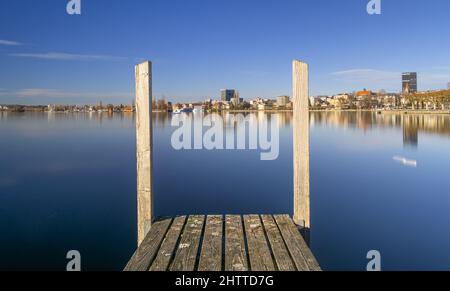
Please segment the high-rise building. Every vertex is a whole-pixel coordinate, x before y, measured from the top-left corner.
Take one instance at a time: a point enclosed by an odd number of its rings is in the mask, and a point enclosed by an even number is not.
[[[402,92],[405,93],[416,93],[417,91],[417,73],[415,72],[407,72],[402,74]]]
[[[223,89],[219,92],[221,92],[221,101],[228,101],[228,102],[232,100],[232,98],[235,98],[236,94],[236,90],[230,89]]]
[[[290,97],[288,96],[278,96],[277,99],[277,106],[282,107],[288,106],[287,105],[290,101]]]

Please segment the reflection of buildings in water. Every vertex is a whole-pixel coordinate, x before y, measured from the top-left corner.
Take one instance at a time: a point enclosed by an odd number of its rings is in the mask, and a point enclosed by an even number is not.
[[[48,112],[47,115],[47,119],[49,123],[55,121],[55,114],[57,113],[53,112]]]
[[[153,112],[152,117],[152,122],[154,127],[158,127],[163,128],[168,126],[170,127],[171,126],[170,123],[171,119],[169,113],[165,112]],[[130,113],[132,117],[133,121],[135,118],[135,114],[131,113]]]
[[[104,117],[102,112],[100,112],[96,115],[100,125],[101,127],[103,124],[103,119]]]
[[[136,122],[136,114],[133,112],[124,112],[123,115],[126,119],[127,117],[130,118],[131,121],[134,126]]]
[[[310,127],[313,128],[316,124],[316,115],[310,112]]]
[[[223,124],[225,126],[223,127],[227,129],[227,132],[229,128],[234,129],[236,125],[234,116],[236,115],[228,112],[226,112],[221,115],[224,121]]]
[[[260,111],[256,113],[255,112],[258,122],[258,126],[263,125],[264,125],[264,122],[268,121],[267,118],[267,114],[265,112],[261,111]]]
[[[235,141],[237,133],[237,121],[235,117],[236,116],[232,116],[228,113],[222,115],[223,119],[224,119],[223,126],[225,129],[225,139],[227,147],[228,148],[234,148],[236,143]]]
[[[409,146],[418,147],[419,133],[427,133],[450,137],[450,114],[420,114],[380,113],[364,111],[347,112],[343,111],[327,111],[325,112],[311,112],[310,119],[311,124],[334,126],[344,128],[353,128],[360,129],[364,131],[371,128],[402,128],[404,145]]]
[[[326,112],[311,112],[310,117],[310,124],[326,125],[337,126],[343,128],[356,128],[360,129],[365,130],[370,128],[376,124],[376,117],[371,112],[357,111],[348,112],[344,111],[330,111]]]
[[[2,119],[6,120],[8,117],[8,112],[6,111],[0,111],[0,120],[4,120]]]
[[[276,116],[277,121],[278,125],[278,126],[280,129],[286,127],[287,125],[287,118],[286,114],[282,113],[277,113]]]
[[[403,139],[403,143],[405,147],[412,147],[417,148],[418,146],[418,131],[419,125],[418,120],[419,116],[403,115],[402,117]]]

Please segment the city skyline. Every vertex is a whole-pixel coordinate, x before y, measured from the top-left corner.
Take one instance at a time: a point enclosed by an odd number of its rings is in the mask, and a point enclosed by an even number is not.
[[[106,103],[128,104],[134,95],[133,66],[144,58],[154,62],[154,95],[158,100],[165,96],[175,102],[195,101],[205,97],[218,98],[218,88],[237,88],[243,98],[261,97],[270,98],[291,94],[290,67],[292,58],[302,58],[311,65],[311,96],[329,95],[369,88],[374,91],[383,90],[394,92],[402,92],[400,80],[403,72],[418,72],[419,90],[444,89],[450,80],[450,63],[446,54],[450,46],[450,41],[439,36],[445,35],[450,22],[445,14],[450,8],[448,1],[416,1],[413,5],[407,0],[384,1],[381,15],[369,16],[365,10],[366,2],[353,0],[339,3],[328,1],[283,1],[283,6],[277,1],[232,1],[221,3],[169,1],[159,2],[138,1],[132,6],[116,1],[83,1],[82,16],[66,15],[64,2],[44,1],[30,9],[28,1],[6,1],[1,4],[0,17],[0,104],[94,104],[101,100]],[[411,17],[420,27],[412,34],[404,34],[402,24]],[[133,19],[124,23],[119,19]],[[228,22],[221,19],[234,19]]]

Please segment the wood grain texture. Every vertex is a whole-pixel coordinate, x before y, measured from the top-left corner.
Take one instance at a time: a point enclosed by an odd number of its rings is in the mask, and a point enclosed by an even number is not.
[[[293,63],[293,135],[294,163],[294,219],[295,223],[306,228],[310,228],[310,155],[309,100],[309,79],[308,64],[295,60]]]
[[[155,222],[152,227],[148,234],[143,241],[141,245],[134,254],[128,263],[124,270],[127,271],[148,271],[152,262],[156,256],[158,250],[173,219],[165,219],[160,221]]]
[[[153,217],[152,177],[152,122],[151,118],[152,110],[152,63],[147,61],[136,66],[135,70],[136,92],[136,144],[137,166],[137,189],[138,221],[138,246],[141,243],[150,229]]]
[[[282,235],[286,245],[296,266],[299,271],[321,271],[320,267],[317,261],[309,248],[300,233],[296,226],[292,220],[288,215],[275,215],[274,217]]]
[[[222,271],[222,257],[223,235],[223,217],[219,215],[207,216],[207,218],[203,240],[201,254],[198,269],[198,271]]]
[[[243,227],[242,223],[242,219],[240,215],[226,215],[225,220],[225,271],[248,271],[248,260],[246,250]]]
[[[285,243],[276,223],[271,215],[261,215],[261,218],[273,253],[277,267],[278,271],[296,271],[296,269]]]
[[[266,240],[263,227],[261,223],[260,217],[257,215],[244,215],[244,222],[245,230],[248,246],[248,250],[250,265],[252,271],[274,271],[275,267],[269,247]]]
[[[186,220],[186,216],[179,216],[174,219],[172,224],[166,235],[165,239],[162,243],[157,255],[149,271],[167,271],[169,267],[171,261],[174,255],[176,250],[177,242],[178,242]]]
[[[225,217],[218,215],[204,216],[199,215],[190,217],[182,216],[157,220],[125,268],[125,271],[222,271],[296,271],[320,271],[320,267],[311,251],[304,240],[292,219],[287,215],[247,215],[243,217],[239,215],[226,215]]]
[[[204,216],[195,215],[189,217],[181,237],[181,240],[174,258],[171,268],[172,271],[194,271],[196,267],[197,260],[199,247],[205,218]]]

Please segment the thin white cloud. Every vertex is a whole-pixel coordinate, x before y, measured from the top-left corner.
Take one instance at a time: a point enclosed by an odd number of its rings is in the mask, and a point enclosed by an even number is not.
[[[0,91],[0,96],[14,97],[21,98],[42,98],[42,97],[59,99],[63,98],[130,98],[134,95],[130,92],[81,92],[60,90],[56,89],[40,88],[32,88],[28,89],[21,89],[13,91]]]
[[[23,45],[22,43],[14,41],[0,39],[0,45],[11,46],[19,46]]]
[[[55,60],[76,61],[101,61],[120,60],[125,58],[120,57],[104,55],[77,54],[65,53],[49,52],[51,53],[15,53],[8,55],[13,57],[32,58],[50,60]]]

